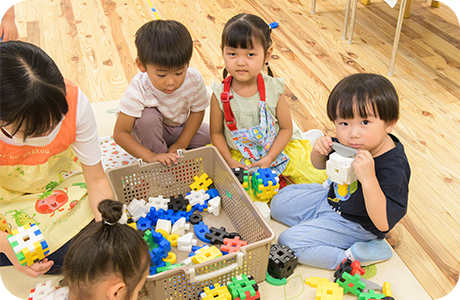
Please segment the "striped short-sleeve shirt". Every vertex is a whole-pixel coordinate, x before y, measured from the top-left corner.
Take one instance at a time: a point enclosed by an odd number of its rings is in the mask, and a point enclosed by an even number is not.
[[[205,110],[209,105],[210,99],[201,73],[196,69],[189,67],[182,86],[171,94],[164,93],[156,89],[151,82],[147,73],[140,72],[134,76],[120,102],[118,107],[118,111],[130,116],[137,118],[141,117],[142,112],[145,107],[156,107],[163,116],[163,122],[169,126],[179,126],[187,121],[190,112],[197,112]]]

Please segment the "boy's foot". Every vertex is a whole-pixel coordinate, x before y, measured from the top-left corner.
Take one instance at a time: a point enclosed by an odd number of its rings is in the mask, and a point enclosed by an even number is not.
[[[358,260],[361,264],[361,266],[365,266],[384,261],[390,259],[392,255],[392,251],[390,247],[385,240],[380,239],[376,239],[368,242],[358,242],[352,245],[345,253],[347,257],[353,261]]]

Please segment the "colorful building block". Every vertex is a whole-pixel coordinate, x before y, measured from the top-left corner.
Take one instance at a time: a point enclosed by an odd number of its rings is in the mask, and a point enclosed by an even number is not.
[[[334,273],[334,277],[336,282],[338,278],[341,278],[343,273],[346,272],[353,276],[353,275],[358,274],[361,276],[365,274],[365,270],[360,266],[360,262],[358,261],[352,261],[349,259],[344,259],[340,265],[339,265]]]
[[[384,282],[383,286],[382,291],[387,297],[392,297],[391,284],[388,282]]]
[[[356,274],[353,276],[346,272],[342,274],[342,277],[337,280],[337,283],[342,287],[343,287],[345,293],[349,292],[354,294],[357,295],[363,291],[365,287],[365,283],[361,281],[361,279],[360,275]]]
[[[219,192],[216,190],[218,189],[212,188],[208,189],[206,192],[210,197],[210,199],[220,196]]]
[[[191,258],[194,264],[198,264],[222,256],[222,252],[215,246],[214,246],[209,247],[207,246],[195,251],[195,255]]]
[[[316,277],[310,277],[305,280],[305,284],[310,286],[314,288],[321,284],[327,283],[330,281],[326,278]]]
[[[221,207],[221,200],[220,196],[217,196],[209,200],[208,201],[208,212],[211,213],[216,216],[219,216]]]
[[[185,217],[181,217],[183,218],[179,218],[176,222],[175,221],[172,227],[171,234],[176,234],[180,236],[184,235],[186,230],[190,230],[190,224],[186,223],[186,219]]]
[[[30,266],[35,262],[39,261],[45,258],[49,253],[49,247],[37,225],[33,223],[31,224],[27,224],[23,226],[16,229],[12,230],[12,234],[7,237],[9,243],[13,249],[13,253],[14,252],[19,261],[22,266],[26,265]]]
[[[326,163],[326,174],[332,182],[335,182],[341,185],[346,184],[351,184],[357,180],[352,164],[355,158],[356,157],[346,157],[341,155],[337,153],[333,153],[329,155],[329,159]]]
[[[189,202],[189,203],[192,207],[198,204],[204,205],[206,200],[210,200],[210,196],[206,191],[202,190],[197,190],[199,191],[192,190],[190,193],[185,196],[185,197]]]
[[[176,214],[179,211],[186,211],[187,209],[187,205],[189,204],[187,199],[185,199],[183,195],[178,195],[177,197],[173,196],[170,197],[170,200],[168,204],[168,208],[169,210],[173,210]]]
[[[211,232],[205,234],[205,238],[209,240],[211,244],[215,245],[216,244],[223,244],[225,238],[231,238],[230,233],[227,232],[224,226],[219,229],[215,227],[211,227],[209,231]]]
[[[231,253],[239,251],[240,248],[247,245],[249,243],[246,241],[242,241],[239,236],[237,236],[232,239],[230,238],[225,238],[223,241],[223,245],[220,246],[221,251],[224,251],[228,253]]]
[[[53,281],[49,280],[44,284],[41,283],[41,282],[36,285],[36,287],[31,290],[28,297],[28,300],[41,300],[46,298],[49,294],[53,292],[56,288],[52,286],[52,282]]]
[[[245,299],[247,300],[252,299],[257,299],[256,297],[260,298],[260,294],[258,292],[259,288],[256,282],[252,276],[248,276],[245,274],[241,274],[243,275],[231,278],[231,282],[227,286],[230,293],[233,299],[237,299],[238,298],[242,300]]]
[[[271,199],[274,195],[278,193],[279,187],[279,178],[276,173],[269,168],[260,168],[257,172],[253,173],[251,181],[253,190],[255,195],[261,199]]]
[[[206,173],[204,173],[200,176],[194,176],[194,180],[195,180],[190,186],[191,189],[197,191],[202,189],[206,191],[207,191],[210,186],[213,182]]]
[[[363,292],[358,294],[358,300],[379,299],[382,299],[386,297],[386,295],[385,294],[377,293],[376,294],[374,290],[369,290],[369,292],[365,293]]]
[[[194,225],[194,230],[195,234],[197,237],[199,239],[205,243],[206,243],[210,244],[210,240],[205,237],[206,233],[209,233],[209,229],[208,226],[201,221],[197,224]]]
[[[149,197],[147,206],[150,210],[151,207],[155,207],[157,211],[159,209],[167,210],[168,208],[168,204],[170,200],[171,199],[163,198],[162,194],[157,197]]]
[[[233,168],[231,169],[233,173],[241,184],[245,183],[244,182],[244,178],[245,176],[249,176],[249,174],[248,170],[241,168]]]
[[[170,235],[171,233],[171,221],[169,220],[159,219],[157,222],[155,227],[155,231],[157,231],[162,230],[166,232],[166,237]]]
[[[298,260],[294,253],[292,249],[284,245],[276,244],[272,244],[271,246],[269,258],[268,269],[269,274],[274,278],[279,279],[286,278],[290,276],[294,271],[297,266]]]
[[[317,285],[317,290],[315,300],[342,300],[343,298],[343,288],[338,285],[337,283],[325,282],[326,283],[321,283]]]
[[[200,295],[201,300],[232,300],[232,297],[226,285],[221,286],[217,283],[214,285],[210,285],[209,287],[205,287],[203,292]]]
[[[127,206],[127,209],[133,220],[136,221],[140,218],[145,217],[149,210],[146,206],[146,202],[143,200],[132,199],[131,203]]]
[[[197,244],[197,240],[195,239],[193,239],[193,234],[194,233],[190,232],[186,234],[177,239],[177,248],[179,251],[183,251],[190,252],[192,248],[192,246]]]

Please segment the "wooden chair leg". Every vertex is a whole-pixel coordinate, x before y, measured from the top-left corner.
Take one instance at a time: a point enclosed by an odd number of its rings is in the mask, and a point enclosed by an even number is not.
[[[347,0],[346,5],[345,15],[344,22],[343,32],[342,39],[347,39],[348,35],[348,29],[349,25],[350,13],[351,0]]]
[[[388,74],[388,76],[392,76],[394,72],[394,69],[396,61],[397,51],[399,43],[403,21],[403,17],[407,2],[407,0],[402,0],[399,12],[398,21],[394,40],[391,59],[390,62],[390,66]]]
[[[441,2],[439,1],[432,0],[431,5],[431,7],[438,8],[440,7]]]
[[[312,0],[312,4],[311,11],[312,14],[315,14],[316,4],[316,0]]]
[[[408,0],[406,6],[404,17],[405,18],[409,18],[410,16],[410,10],[411,8],[412,0]]]
[[[358,0],[353,0],[353,6],[352,10],[351,21],[349,30],[348,35],[348,43],[351,44],[352,42],[354,30],[355,22],[357,11],[357,4]]]

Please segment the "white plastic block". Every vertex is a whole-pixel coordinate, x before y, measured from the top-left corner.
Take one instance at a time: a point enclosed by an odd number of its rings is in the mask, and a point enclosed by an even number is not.
[[[333,182],[340,184],[350,184],[357,180],[352,163],[354,160],[354,158],[344,157],[336,153],[332,153],[329,157],[329,159],[326,163],[326,174],[330,179]]]
[[[197,204],[203,205],[207,199],[208,200],[210,198],[209,194],[206,193],[205,190],[197,190],[199,191],[192,190],[189,195],[186,195],[185,197],[188,201],[189,199],[189,203],[192,207]]]
[[[264,218],[267,223],[268,224],[271,218],[271,211],[267,203],[265,202],[258,201],[254,201],[253,203],[258,209]]]
[[[212,199],[208,201],[208,212],[213,214],[217,217],[220,213],[221,205],[221,200],[220,196],[217,196]]]
[[[170,200],[169,198],[167,199],[163,198],[162,194],[157,197],[149,197],[147,206],[148,206],[149,210],[151,207],[155,207],[157,211],[158,210],[160,209],[167,210],[168,208],[168,204]]]
[[[191,232],[182,236],[177,239],[177,249],[180,251],[185,251],[190,252],[192,248],[192,246],[197,244],[197,239],[193,239],[194,234]]]
[[[52,282],[53,281],[49,280],[44,284],[40,283],[38,283],[34,289],[32,289],[29,295],[28,300],[40,300],[44,299],[51,293],[56,289],[52,286]]]
[[[191,267],[193,264],[192,259],[191,257],[187,257],[186,259],[180,262],[182,264],[188,267]]]
[[[156,224],[155,229],[156,231],[160,229],[166,231],[167,235],[170,235],[171,233],[171,222],[170,220],[158,219],[157,223]]]
[[[171,233],[174,234],[179,234],[177,235],[182,236],[184,235],[186,230],[190,230],[190,224],[186,223],[186,219],[183,217],[176,221],[172,227]]]
[[[146,206],[146,202],[143,200],[141,200],[133,199],[127,208],[133,220],[136,221],[140,219],[138,218],[145,217],[148,211],[149,211],[147,207]]]

